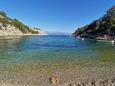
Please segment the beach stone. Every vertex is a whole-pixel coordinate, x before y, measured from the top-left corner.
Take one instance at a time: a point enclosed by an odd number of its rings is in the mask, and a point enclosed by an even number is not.
[[[85,84],[80,82],[76,82],[78,83],[74,86],[85,86]]]
[[[108,79],[104,81],[104,86],[111,86],[111,79]]]
[[[105,81],[101,79],[99,79],[95,82],[95,86],[105,86]]]
[[[112,79],[111,82],[111,86],[115,86],[115,79]]]
[[[76,86],[76,84],[75,83],[72,83],[68,86]]]
[[[91,86],[96,86],[95,83],[96,85],[96,80],[92,80],[89,84],[91,84]]]
[[[108,81],[108,86],[112,86],[112,80],[110,78]]]
[[[60,79],[58,75],[53,75],[55,76],[50,77],[50,79],[49,79],[52,84],[58,84],[60,81]]]
[[[84,85],[87,86],[92,86],[92,83],[90,82],[88,82]]]

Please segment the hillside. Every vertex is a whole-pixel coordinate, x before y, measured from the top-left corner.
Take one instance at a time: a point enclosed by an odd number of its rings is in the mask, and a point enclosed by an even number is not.
[[[89,24],[77,29],[73,34],[75,37],[78,36],[84,38],[100,39],[114,39],[115,37],[115,6],[111,7],[113,8],[110,8],[104,16],[96,20]]]
[[[20,21],[17,19],[13,19],[9,18],[5,12],[1,11],[0,12],[0,35],[22,35],[26,34],[24,35],[38,34],[47,34],[47,32],[40,30],[42,29],[35,28],[31,28],[28,26],[24,24]]]

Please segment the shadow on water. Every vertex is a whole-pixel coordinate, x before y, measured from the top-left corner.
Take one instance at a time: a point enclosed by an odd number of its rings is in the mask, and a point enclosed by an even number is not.
[[[88,41],[90,40],[86,41],[88,40],[82,42],[85,44],[84,48],[87,53],[88,54],[90,55],[85,55],[91,57],[92,58],[93,57],[97,60],[99,60],[103,62],[115,62],[115,45],[110,42],[100,42],[93,40],[95,41]],[[85,49],[85,47],[86,46],[89,48]],[[91,55],[93,56],[90,56]]]
[[[11,51],[17,51],[15,50],[20,49],[21,46],[23,46],[25,40],[26,42],[26,39],[24,39],[24,41],[22,36],[1,36],[0,39],[0,53],[6,52],[7,53]]]

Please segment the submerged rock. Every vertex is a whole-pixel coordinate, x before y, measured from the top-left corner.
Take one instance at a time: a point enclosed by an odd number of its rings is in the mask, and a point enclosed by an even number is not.
[[[59,76],[57,75],[55,75],[50,78],[50,82],[53,84],[59,84],[60,80]]]

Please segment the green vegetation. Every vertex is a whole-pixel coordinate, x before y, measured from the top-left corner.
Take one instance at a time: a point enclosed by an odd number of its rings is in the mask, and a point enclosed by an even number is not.
[[[30,32],[34,34],[38,34],[40,32],[30,29],[28,29],[28,32]]]
[[[115,6],[112,7],[112,8],[108,10],[106,15],[105,15],[99,19],[94,21],[91,23],[83,27],[77,29],[73,34],[75,36],[79,36],[88,37],[89,35],[95,38],[95,37],[107,35],[111,36],[115,36]]]
[[[19,28],[19,30],[23,32],[24,33],[28,33],[28,31],[29,27],[28,27],[22,23],[18,20],[17,19],[13,19],[12,22],[13,25]]]
[[[0,11],[0,15],[4,16],[2,17],[7,17],[7,15],[4,11]]]
[[[3,27],[7,27],[8,24],[14,25],[16,27],[25,34],[27,33],[38,34],[38,31],[36,30],[34,30],[30,28],[26,25],[22,23],[22,22],[17,19],[12,19],[6,16],[8,15],[4,12],[2,11],[0,11],[0,15],[3,17],[0,17],[0,24],[1,22]]]
[[[10,23],[8,21],[5,17],[5,19],[1,19],[0,17],[0,22],[2,22],[3,27],[4,27],[8,26],[6,25]]]

